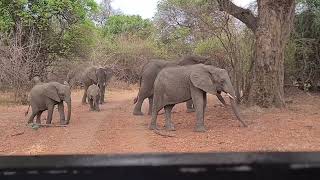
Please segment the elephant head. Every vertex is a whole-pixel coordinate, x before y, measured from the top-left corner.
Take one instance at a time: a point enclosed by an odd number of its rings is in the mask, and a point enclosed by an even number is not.
[[[36,76],[32,78],[31,82],[35,85],[42,83],[39,76]]]
[[[197,68],[192,71],[190,75],[190,78],[193,85],[198,88],[203,90],[204,91],[214,95],[218,92],[224,92],[228,95],[230,99],[230,103],[234,113],[239,121],[246,127],[247,125],[243,122],[239,112],[239,109],[236,100],[235,92],[228,74],[226,70],[207,65],[202,65],[201,68]]]
[[[112,70],[109,68],[98,67],[98,68],[93,67],[91,68],[90,68],[87,74],[88,77],[96,83],[99,87],[101,89],[105,87],[107,81],[111,78],[112,74]]]
[[[43,92],[44,95],[55,101],[59,102],[63,101],[66,102],[68,110],[67,111],[67,115],[66,124],[69,124],[71,116],[71,92],[69,84],[66,82],[63,84],[61,84],[57,82],[50,82],[45,88]]]

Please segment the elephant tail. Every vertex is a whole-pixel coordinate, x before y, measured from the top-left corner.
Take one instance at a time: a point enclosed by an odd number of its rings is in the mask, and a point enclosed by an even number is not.
[[[29,111],[30,105],[30,103],[26,112],[25,111],[25,116],[27,116]]]

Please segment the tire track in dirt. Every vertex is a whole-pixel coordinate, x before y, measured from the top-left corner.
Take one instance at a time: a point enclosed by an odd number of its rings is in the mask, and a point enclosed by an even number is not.
[[[132,102],[137,93],[136,91],[129,91],[116,97],[111,98],[112,107],[109,107],[110,111],[106,114],[105,119],[99,128],[95,136],[95,145],[91,148],[90,152],[98,153],[137,153],[152,152],[159,151],[150,143],[150,136],[152,133],[148,131],[146,127],[149,116],[132,116],[132,110],[133,106]],[[145,103],[144,109],[146,109],[147,103]]]
[[[150,152],[152,149],[149,144],[145,129],[141,126],[141,122],[137,121],[137,119],[133,119],[130,111],[132,108],[132,99],[136,96],[136,91],[123,91],[119,92],[110,92],[107,102],[101,106],[101,112],[88,112],[88,106],[82,106],[80,101],[75,101],[74,115],[73,120],[69,127],[65,129],[59,137],[60,138],[52,139],[50,147],[56,147],[51,150],[53,154],[93,154],[125,152]]]

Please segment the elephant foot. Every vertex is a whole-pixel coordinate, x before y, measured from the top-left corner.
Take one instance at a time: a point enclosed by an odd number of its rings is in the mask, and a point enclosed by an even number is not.
[[[195,126],[197,127],[193,130],[196,132],[205,132],[206,130],[207,129],[203,126]]]
[[[195,109],[193,108],[191,109],[187,109],[186,112],[189,113],[195,112]]]
[[[86,105],[88,103],[86,102],[82,102],[82,105]]]
[[[175,128],[173,124],[172,124],[168,126],[166,126],[166,131],[175,131]]]
[[[156,130],[157,128],[156,124],[152,124],[152,122],[149,127],[150,130]]]
[[[60,121],[60,125],[66,125],[70,123],[66,121]]]
[[[100,109],[96,109],[97,112],[100,112]]]
[[[134,111],[133,114],[134,115],[139,116],[143,116],[144,115],[141,111],[139,112]]]
[[[33,123],[33,120],[30,120],[26,123],[29,124]]]

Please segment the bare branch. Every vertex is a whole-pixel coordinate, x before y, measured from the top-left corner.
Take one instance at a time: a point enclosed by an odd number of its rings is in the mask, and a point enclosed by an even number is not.
[[[224,11],[238,19],[244,23],[249,28],[254,32],[256,31],[257,25],[257,19],[249,9],[245,9],[238,6],[233,3],[229,0],[217,0],[217,3],[218,1],[220,11]]]

